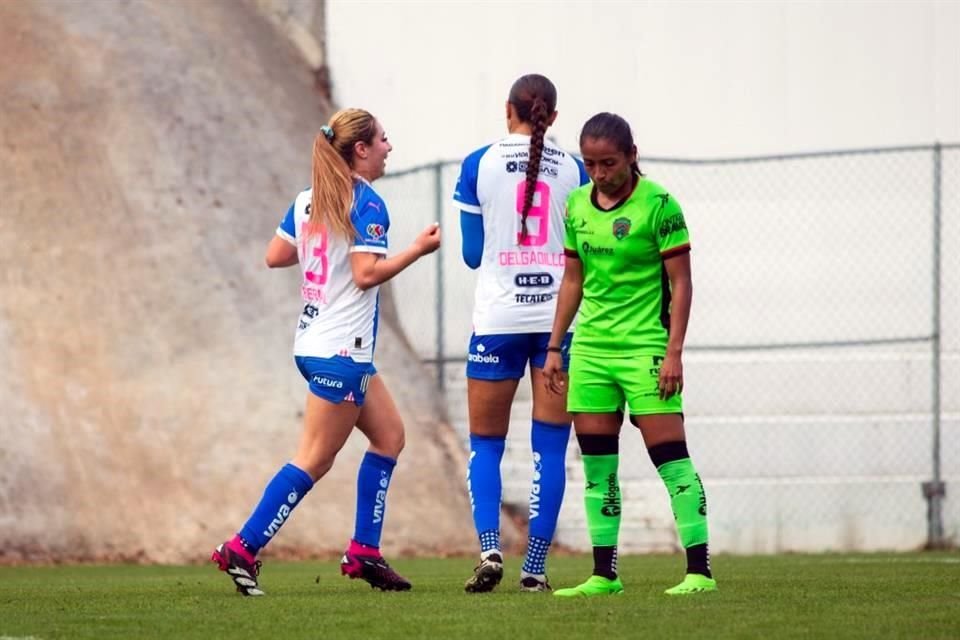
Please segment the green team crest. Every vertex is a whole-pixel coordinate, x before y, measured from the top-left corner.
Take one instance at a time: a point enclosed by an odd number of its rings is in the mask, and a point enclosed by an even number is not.
[[[628,235],[631,227],[631,223],[630,219],[623,217],[616,219],[613,223],[613,234],[617,240],[621,240]]]

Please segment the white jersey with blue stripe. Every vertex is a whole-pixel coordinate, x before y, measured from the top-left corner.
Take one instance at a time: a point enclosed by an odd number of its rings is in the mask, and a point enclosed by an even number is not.
[[[378,322],[378,285],[362,291],[354,283],[349,255],[353,252],[387,253],[387,232],[389,228],[389,218],[385,203],[365,180],[355,177],[351,219],[357,234],[352,242],[324,229],[320,232],[305,234],[312,194],[312,188],[301,192],[290,207],[277,230],[278,235],[297,247],[303,277],[301,290],[304,306],[298,321],[294,344],[294,355],[326,358],[338,355],[350,357],[357,362],[372,362]]]
[[[551,331],[565,260],[563,243],[565,207],[568,193],[590,180],[578,159],[545,140],[533,203],[527,218],[527,236],[521,240],[521,216],[526,190],[526,175],[530,142],[530,135],[512,134],[502,140],[473,152],[463,161],[454,196],[454,203],[461,211],[482,216],[484,244],[478,276],[473,315],[474,332],[478,335],[543,332]]]

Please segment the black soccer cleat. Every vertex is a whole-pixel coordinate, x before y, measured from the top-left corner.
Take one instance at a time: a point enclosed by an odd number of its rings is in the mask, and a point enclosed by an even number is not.
[[[385,591],[406,591],[412,588],[411,583],[393,570],[382,556],[351,554],[349,550],[344,552],[341,562],[341,573],[353,579],[362,579],[375,588]]]
[[[501,582],[503,575],[503,563],[502,556],[496,553],[491,553],[481,560],[481,561],[474,569],[474,575],[465,582],[465,591],[469,593],[475,593],[490,592]]]
[[[546,576],[547,575],[533,574],[521,571],[520,592],[544,592],[553,590]]]
[[[240,554],[230,548],[229,543],[225,542],[217,547],[212,553],[211,560],[217,564],[219,569],[227,573],[232,579],[238,592],[246,596],[262,596],[266,593],[260,589],[258,583],[258,578],[262,564],[259,560],[250,562]]]

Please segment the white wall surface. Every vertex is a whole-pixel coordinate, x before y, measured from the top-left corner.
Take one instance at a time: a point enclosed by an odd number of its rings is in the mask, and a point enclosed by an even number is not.
[[[503,106],[511,83],[523,73],[538,72],[549,76],[558,87],[560,116],[552,132],[564,147],[575,148],[580,125],[594,113],[606,110],[620,113],[632,123],[642,155],[706,157],[960,140],[960,3],[955,1],[829,2],[631,2],[627,1],[453,0],[446,1],[328,0],[328,55],[338,104],[366,107],[381,118],[396,148],[391,160],[392,170],[441,159],[457,158],[503,133]]]

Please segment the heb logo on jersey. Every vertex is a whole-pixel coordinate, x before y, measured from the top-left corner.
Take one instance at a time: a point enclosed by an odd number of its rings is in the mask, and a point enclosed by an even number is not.
[[[378,223],[369,223],[366,228],[366,233],[369,238],[375,241],[381,240],[385,235],[386,231],[383,225]]]
[[[517,274],[514,278],[515,285],[519,287],[540,287],[551,286],[554,282],[554,277],[548,273],[525,273],[521,274]]]

